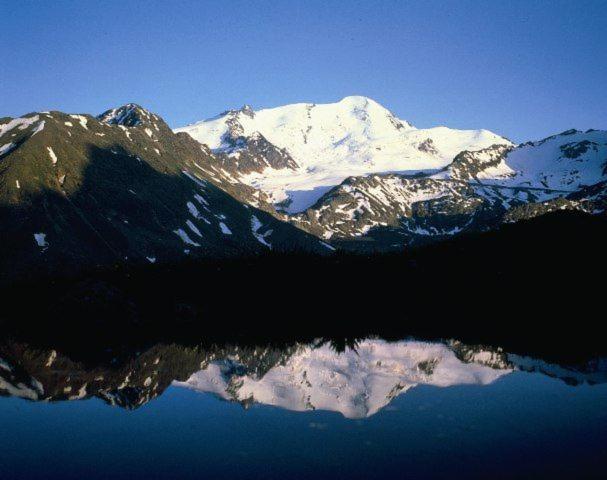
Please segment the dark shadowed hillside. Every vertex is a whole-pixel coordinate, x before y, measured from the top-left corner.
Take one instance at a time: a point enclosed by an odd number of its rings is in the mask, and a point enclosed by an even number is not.
[[[413,250],[408,253],[373,256],[338,254],[330,257],[290,254],[271,254],[221,261],[190,261],[177,264],[94,270],[82,276],[45,279],[39,282],[12,285],[3,289],[5,329],[29,329],[33,324],[45,335],[96,335],[112,341],[118,330],[124,338],[131,336],[142,339],[169,334],[177,337],[203,334],[206,338],[277,339],[342,335],[359,336],[375,334],[400,338],[404,335],[459,338],[472,343],[505,343],[511,350],[532,348],[541,337],[543,348],[562,352],[582,346],[587,355],[605,348],[598,334],[602,322],[603,288],[600,278],[607,265],[603,250],[607,240],[607,223],[604,218],[569,212],[560,212],[503,227],[496,231],[458,238],[448,242]]]

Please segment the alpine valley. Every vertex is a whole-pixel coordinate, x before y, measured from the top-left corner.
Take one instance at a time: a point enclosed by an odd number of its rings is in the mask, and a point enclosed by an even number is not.
[[[249,105],[173,131],[159,116],[131,103],[97,115],[36,112],[17,118],[0,118],[0,272],[5,280],[119,264],[173,263],[187,259],[241,257],[272,251],[332,255],[338,250],[361,252],[399,251],[469,233],[500,229],[503,225],[536,218],[558,210],[573,210],[604,218],[607,201],[607,130],[569,130],[543,139],[518,145],[488,130],[455,130],[443,126],[420,130],[369,98],[353,96],[332,104],[297,104],[255,111]]]

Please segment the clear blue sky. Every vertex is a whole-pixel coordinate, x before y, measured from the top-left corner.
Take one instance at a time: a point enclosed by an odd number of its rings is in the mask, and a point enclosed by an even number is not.
[[[488,128],[518,141],[540,138],[570,128],[607,128],[607,1],[512,1],[332,1],[293,1],[267,2],[245,1],[44,1],[0,0],[1,34],[0,115],[16,116],[32,111],[55,109],[71,112],[99,113],[107,108],[128,102],[136,102],[162,115],[172,127],[180,126],[247,103],[258,109],[294,102],[330,102],[352,94],[370,96],[419,128],[441,124],[458,128]]]

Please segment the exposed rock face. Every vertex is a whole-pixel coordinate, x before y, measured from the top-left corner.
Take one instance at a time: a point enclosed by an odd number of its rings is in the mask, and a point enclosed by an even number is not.
[[[97,119],[102,122],[111,125],[121,125],[127,127],[132,127],[144,125],[153,126],[156,130],[158,125],[168,128],[163,120],[156,115],[149,112],[136,104],[131,103],[120,107],[108,110],[98,116]]]
[[[218,142],[212,145],[212,151],[221,162],[222,166],[237,175],[249,174],[255,172],[260,173],[267,169],[281,170],[286,169],[295,169],[299,166],[286,149],[278,147],[269,141],[265,136],[258,132],[248,133],[243,125],[255,119],[255,113],[250,106],[246,105],[240,109],[227,111],[222,114],[224,124]],[[175,131],[188,131],[182,128]]]
[[[234,136],[230,133],[228,138],[224,141],[226,145],[223,149],[214,151],[215,155],[220,159],[221,163],[225,168],[234,170],[240,174],[248,174],[254,172],[263,172],[266,168],[281,169],[296,169],[298,166],[286,150],[278,148],[269,142],[259,133],[246,137],[241,134]]]
[[[465,181],[479,181],[488,176],[488,172],[495,176],[502,175],[506,177],[512,173],[508,168],[504,166],[504,159],[515,147],[500,145],[495,145],[479,151],[464,151],[458,154],[450,165],[443,170],[448,174],[448,178]]]
[[[437,149],[434,144],[433,139],[429,138],[420,143],[417,148],[422,152],[434,155],[438,155],[439,153]]]
[[[535,190],[518,191],[507,187],[485,185],[428,177],[409,177],[393,174],[350,178],[326,194],[312,207],[302,214],[291,217],[293,221],[302,228],[337,244],[346,241],[372,242],[375,249],[380,250],[400,249],[413,244],[448,237],[462,232],[489,229],[499,225],[504,219],[506,212],[517,206],[537,201],[544,192]],[[357,243],[342,244],[350,248],[357,248]]]

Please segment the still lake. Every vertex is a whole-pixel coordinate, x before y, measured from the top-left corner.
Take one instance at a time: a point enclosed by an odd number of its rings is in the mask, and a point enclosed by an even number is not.
[[[76,361],[60,352],[19,343],[4,344],[0,350],[0,478],[420,478],[603,477],[607,467],[607,377],[604,360],[573,367],[457,342],[387,341],[375,338],[359,340],[343,347],[325,341],[276,347],[226,345],[202,348],[159,345],[125,356],[94,362]]]

